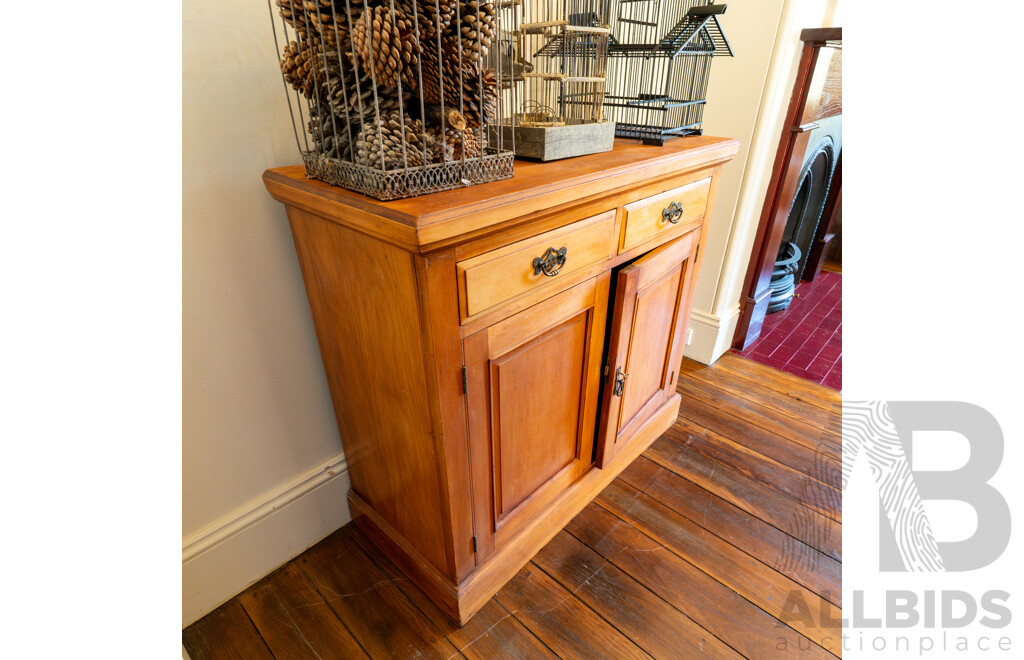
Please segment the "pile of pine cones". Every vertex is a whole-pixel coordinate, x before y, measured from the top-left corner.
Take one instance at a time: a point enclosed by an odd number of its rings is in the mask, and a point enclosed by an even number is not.
[[[482,127],[494,121],[497,110],[497,80],[494,68],[487,68],[487,56],[497,31],[495,2],[489,0],[276,0],[281,18],[295,29],[298,39],[285,45],[280,65],[286,82],[310,101],[309,132],[318,153],[379,169],[394,169],[481,156]]]

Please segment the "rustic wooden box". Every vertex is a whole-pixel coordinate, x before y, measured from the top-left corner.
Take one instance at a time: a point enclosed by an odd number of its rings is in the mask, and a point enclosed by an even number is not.
[[[503,148],[508,149],[512,148],[513,134],[515,139],[515,156],[533,158],[543,161],[548,161],[609,151],[613,148],[615,133],[615,122],[571,124],[550,127],[506,126],[501,127]]]

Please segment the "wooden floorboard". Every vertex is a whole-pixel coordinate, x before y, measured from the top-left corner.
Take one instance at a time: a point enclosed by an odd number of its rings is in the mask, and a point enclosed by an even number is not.
[[[842,549],[841,524],[802,505],[770,488],[748,478],[671,440],[670,436],[675,429],[671,429],[668,433],[654,442],[644,455],[663,467],[679,474],[777,528],[840,561]]]
[[[658,596],[641,582],[634,579],[574,537],[563,531],[537,555],[533,562],[653,657],[700,657],[726,659],[743,658],[737,652]]]
[[[399,578],[394,583],[424,615],[441,631],[463,656],[472,660],[488,660],[494,658],[552,658],[557,657],[534,635],[493,598],[463,627],[458,627],[412,583],[403,579],[400,571],[389,559],[374,548],[368,538],[352,526],[351,531],[353,537],[360,546],[390,578]]]
[[[237,598],[218,608],[183,631],[183,644],[192,660],[218,660],[222,658],[250,658],[257,660],[274,657]]]
[[[397,586],[396,582],[406,582],[406,578],[388,576],[362,551],[352,537],[351,527],[347,526],[299,557],[299,566],[317,591],[347,626],[364,651],[373,659],[409,657],[449,659],[460,656],[459,652],[431,621],[410,602]]]
[[[495,595],[496,600],[543,641],[546,645],[561,658],[630,659],[645,660],[651,657],[627,637],[590,608],[578,597],[544,572],[532,561]]]
[[[680,377],[691,378],[715,386],[737,396],[756,402],[787,418],[803,421],[821,429],[823,434],[828,434],[838,440],[841,436],[841,406],[823,406],[796,395],[784,383],[771,383],[757,378],[729,372],[717,365],[710,368],[684,358],[680,371]],[[779,374],[788,375],[772,368],[745,360],[747,362],[765,370]],[[824,389],[829,389],[812,383],[806,383]]]
[[[841,464],[821,454],[806,452],[789,457],[789,461],[783,462],[773,457],[786,452],[766,450],[763,446],[765,440],[754,433],[724,434],[712,431],[687,419],[680,419],[673,431],[672,439],[687,449],[698,453],[790,498],[828,517],[841,522]],[[778,445],[778,439],[769,438],[767,442]],[[710,427],[715,423],[708,421]]]
[[[731,504],[682,477],[659,466],[645,457],[640,457],[621,476],[622,480],[752,556],[837,605],[841,605],[841,563]]]
[[[311,657],[328,657],[365,658],[369,657],[334,611],[312,585],[296,564],[290,563],[272,574],[239,596],[239,600],[274,656],[280,660],[300,660]]]
[[[748,658],[771,660],[789,660],[795,657],[821,659],[834,658],[829,653],[753,604],[742,595],[724,585],[610,512],[596,504],[591,504],[567,526],[566,530],[728,645]],[[806,648],[805,654],[794,654],[791,649]]]
[[[620,479],[615,481],[595,500],[598,505],[609,510],[690,563],[696,566],[727,587],[743,595],[748,600],[769,614],[781,620],[786,618],[785,608],[794,594],[814,612],[826,612],[831,615],[829,620],[839,620],[838,609],[776,570],[758,561],[691,521],[673,511],[645,493],[635,490]],[[833,631],[821,627],[815,622],[799,620],[791,622],[791,627],[816,643],[823,644],[833,636]]]
[[[740,443],[762,455],[790,468],[794,469],[822,482],[836,487],[840,486],[841,459],[793,441],[784,435],[768,430],[741,416],[714,407],[689,394],[682,394],[681,416],[695,425],[711,430],[729,442]],[[823,466],[830,466],[834,469],[823,470]]]
[[[677,389],[680,394],[700,401],[721,411],[741,418],[754,425],[800,445],[840,461],[842,460],[841,440],[829,433],[823,432],[821,428],[796,418],[787,418],[779,419],[780,415],[757,402],[742,398],[698,380],[687,378],[680,378]]]
[[[726,353],[715,365],[715,369],[719,369],[728,374],[733,374],[754,382],[763,383],[780,392],[786,392],[791,396],[799,400],[814,404],[830,412],[841,413],[842,395],[837,391],[799,377],[781,370],[775,369],[732,353]]]
[[[465,627],[457,627],[352,525],[348,525],[183,631],[183,643],[193,660],[228,658],[614,658],[834,658],[840,654],[841,580],[841,396],[831,390],[734,355],[726,355],[712,368],[684,359],[677,390],[684,396],[680,419],[517,574]],[[800,607],[814,617],[790,616]]]

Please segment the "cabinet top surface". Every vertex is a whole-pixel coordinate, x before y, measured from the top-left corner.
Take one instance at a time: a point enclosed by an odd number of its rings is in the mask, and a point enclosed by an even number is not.
[[[308,202],[311,196],[337,211],[372,216],[381,221],[394,222],[388,232],[401,242],[421,246],[564,203],[602,193],[614,188],[642,183],[656,177],[724,162],[732,158],[739,149],[738,139],[709,136],[692,136],[670,140],[663,147],[643,145],[631,140],[616,140],[614,149],[607,152],[549,162],[515,160],[513,178],[463,188],[385,202],[345,189],[307,178],[301,165],[268,169],[263,176],[266,185],[274,197],[285,203]]]

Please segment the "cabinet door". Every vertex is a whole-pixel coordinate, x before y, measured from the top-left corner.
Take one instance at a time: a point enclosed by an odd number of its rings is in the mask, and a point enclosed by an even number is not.
[[[472,335],[464,341],[473,490],[478,564],[551,502],[591,466],[600,382],[600,366],[606,321],[610,276],[607,272]]]
[[[651,252],[620,270],[616,279],[615,303],[602,397],[603,401],[596,459],[597,466],[602,469],[673,392],[691,305],[693,249],[699,232],[692,232]]]

